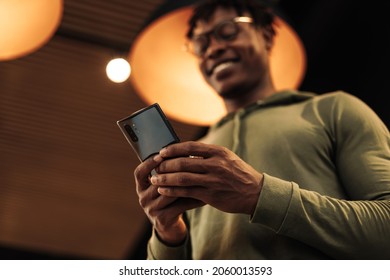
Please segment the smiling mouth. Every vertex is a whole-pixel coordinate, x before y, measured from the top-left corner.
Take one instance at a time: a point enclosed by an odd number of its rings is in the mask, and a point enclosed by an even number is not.
[[[235,64],[240,60],[238,59],[234,59],[226,61],[217,64],[212,67],[208,72],[209,77],[210,76],[214,74],[217,74],[222,71],[230,67]]]

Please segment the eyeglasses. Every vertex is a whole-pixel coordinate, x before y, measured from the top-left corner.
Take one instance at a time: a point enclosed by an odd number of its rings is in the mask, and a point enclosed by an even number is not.
[[[203,56],[208,48],[210,44],[210,36],[212,35],[219,42],[223,42],[235,40],[240,30],[238,23],[252,23],[253,19],[250,17],[236,17],[229,20],[223,21],[218,24],[211,30],[202,34],[193,36],[185,45],[186,50],[190,52],[199,57]]]

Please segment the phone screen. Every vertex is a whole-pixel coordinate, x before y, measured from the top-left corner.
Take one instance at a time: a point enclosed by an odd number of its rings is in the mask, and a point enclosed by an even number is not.
[[[152,155],[156,154],[163,148],[173,143],[179,142],[179,139],[159,105],[157,103],[140,110],[121,120],[117,121],[117,123],[125,137],[136,153],[138,158],[143,161]]]

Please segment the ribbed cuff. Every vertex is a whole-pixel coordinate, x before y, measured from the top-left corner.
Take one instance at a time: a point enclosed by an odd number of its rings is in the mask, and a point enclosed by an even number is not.
[[[258,223],[263,225],[271,229],[276,232],[279,231],[287,214],[291,202],[293,191],[293,183],[291,182],[285,181],[267,174],[264,174],[264,180],[263,185],[257,204],[255,211],[250,220],[250,222],[254,223]]]
[[[154,229],[153,232],[148,244],[148,259],[161,260],[166,260],[185,259],[187,245],[189,241],[188,234],[185,240],[182,245],[176,246],[168,246],[161,242],[156,233]]]

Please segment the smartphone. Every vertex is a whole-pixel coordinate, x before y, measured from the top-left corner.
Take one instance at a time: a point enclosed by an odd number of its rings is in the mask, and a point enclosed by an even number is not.
[[[181,142],[158,103],[156,103],[147,107],[137,111],[127,117],[117,121],[117,123],[123,134],[135,152],[141,162],[153,155],[158,154],[161,149],[171,144]]]

